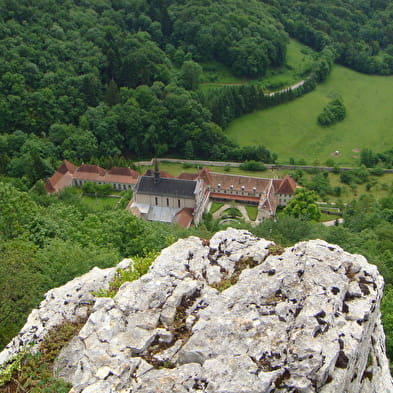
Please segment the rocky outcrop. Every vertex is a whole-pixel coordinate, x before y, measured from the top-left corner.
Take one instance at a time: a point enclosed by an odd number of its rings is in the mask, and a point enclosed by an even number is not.
[[[56,364],[57,375],[73,383],[73,393],[164,392],[215,392],[219,393],[308,392],[384,393],[393,392],[392,382],[385,353],[379,307],[384,283],[375,266],[369,264],[362,256],[348,254],[338,247],[319,240],[300,243],[279,253],[273,243],[255,237],[248,232],[229,229],[215,235],[210,242],[193,237],[179,241],[162,252],[145,276],[136,281],[123,284],[115,298],[97,298],[86,324],[63,350]]]
[[[42,342],[46,334],[54,327],[66,321],[73,322],[88,317],[95,301],[94,292],[99,290],[108,288],[115,275],[117,270],[126,268],[130,265],[131,259],[125,259],[114,268],[100,269],[96,267],[86,274],[76,278],[61,287],[53,289],[47,292],[44,299],[40,304],[38,308],[33,310],[29,316],[25,325],[19,333],[6,347],[0,354],[0,365],[4,363],[24,347],[34,344],[31,349],[34,351],[38,344]]]

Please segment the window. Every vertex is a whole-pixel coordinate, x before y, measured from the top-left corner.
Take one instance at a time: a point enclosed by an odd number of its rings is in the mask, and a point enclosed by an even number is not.
[[[169,198],[166,199],[167,202],[167,206],[169,206]]]
[[[178,208],[180,208],[180,199],[178,199]]]
[[[157,207],[158,203],[158,199],[159,198],[155,197],[155,204]]]

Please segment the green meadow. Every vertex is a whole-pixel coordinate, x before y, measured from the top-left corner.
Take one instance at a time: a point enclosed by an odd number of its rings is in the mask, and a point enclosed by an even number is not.
[[[334,66],[331,74],[326,82],[320,85],[312,92],[291,102],[243,116],[232,122],[226,130],[228,136],[241,145],[263,144],[269,149],[277,153],[279,163],[287,163],[291,157],[297,160],[303,159],[310,164],[323,164],[329,159],[333,159],[337,165],[346,165],[355,166],[359,165],[359,151],[364,148],[369,148],[376,152],[383,152],[393,147],[393,77],[372,76],[361,74],[340,66]],[[329,127],[322,127],[317,124],[317,117],[327,103],[337,97],[341,97],[347,110],[347,117],[341,122]]]

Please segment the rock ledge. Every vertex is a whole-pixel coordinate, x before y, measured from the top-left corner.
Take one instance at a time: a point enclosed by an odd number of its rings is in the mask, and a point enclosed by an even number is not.
[[[162,252],[145,276],[136,281],[123,284],[115,298],[95,298],[93,310],[82,330],[63,350],[56,364],[57,374],[72,383],[74,393],[179,392],[256,393],[280,392],[392,393],[393,387],[386,356],[379,309],[383,288],[383,281],[375,266],[368,264],[364,257],[347,253],[337,246],[318,240],[299,243],[287,249],[280,255],[270,255],[271,242],[257,238],[245,231],[230,229],[218,233],[208,242],[192,237],[179,241]],[[25,326],[18,338],[21,342],[29,329]],[[15,352],[15,342],[8,346],[7,353]],[[50,320],[50,302],[46,308]],[[5,359],[4,350],[0,359]]]

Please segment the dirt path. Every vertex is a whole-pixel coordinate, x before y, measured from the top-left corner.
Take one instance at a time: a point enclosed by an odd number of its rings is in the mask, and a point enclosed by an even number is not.
[[[299,82],[290,86],[289,86],[277,91],[269,93],[268,95],[271,96],[273,96],[280,93],[292,90],[294,90],[301,86],[305,83],[305,80],[303,80]]]

